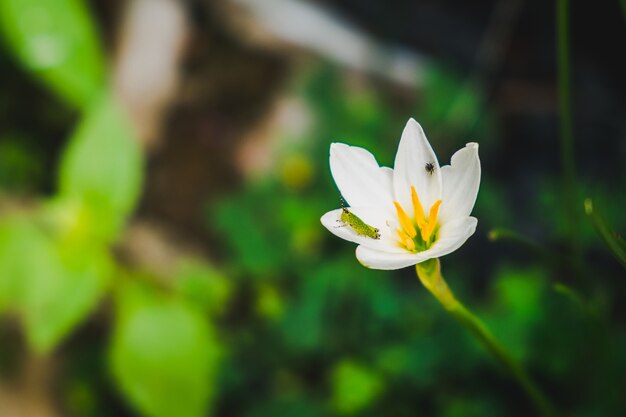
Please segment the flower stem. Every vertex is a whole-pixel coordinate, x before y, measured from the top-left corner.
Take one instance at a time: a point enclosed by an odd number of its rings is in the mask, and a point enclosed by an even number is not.
[[[571,87],[569,27],[569,0],[557,0],[556,18],[557,36],[557,65],[558,73],[557,77],[560,124],[560,141],[564,199],[564,206],[568,230],[571,254],[576,259],[580,258],[581,250],[579,235],[579,221],[576,184],[575,167],[573,121]]]
[[[612,254],[623,267],[626,268],[626,245],[623,239],[618,235],[611,231],[610,227],[602,216],[597,211],[594,206],[593,202],[590,198],[586,198],[584,204],[586,214],[590,217],[596,230]]]
[[[544,246],[531,239],[516,232],[515,231],[503,228],[493,228],[488,234],[488,239],[493,242],[501,240],[509,240],[527,248],[540,255],[545,258],[549,258],[551,255]]]
[[[432,259],[416,265],[417,274],[421,282],[453,317],[467,328],[485,347],[515,378],[524,390],[538,411],[545,417],[554,417],[556,413],[552,405],[537,387],[520,363],[514,359],[495,337],[483,322],[460,302],[455,297],[442,276],[439,259]]]

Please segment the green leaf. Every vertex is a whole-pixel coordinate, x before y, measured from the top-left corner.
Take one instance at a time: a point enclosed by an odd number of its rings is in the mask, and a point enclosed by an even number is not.
[[[226,199],[217,204],[211,217],[217,229],[223,233],[226,242],[236,254],[240,266],[258,276],[270,273],[285,262],[286,254],[284,250],[284,243],[286,238],[282,233],[278,235],[281,231],[276,223],[278,221],[270,213],[275,213],[275,202],[268,199],[263,199],[263,193],[255,190],[251,193],[242,195],[232,199]],[[233,230],[242,230],[246,233],[233,233]],[[268,220],[260,222],[258,218],[264,218]],[[249,207],[254,207],[253,211]]]
[[[145,416],[156,417],[186,417],[207,416],[206,411],[214,388],[212,384],[219,355],[219,347],[210,324],[196,310],[187,305],[180,299],[158,294],[153,290],[133,283],[124,283],[120,289],[117,299],[117,314],[110,355],[113,374],[121,390],[133,406]]]
[[[187,259],[180,262],[177,268],[175,279],[175,283],[176,289],[181,295],[204,311],[217,314],[221,313],[226,307],[232,291],[232,283],[214,267],[206,263],[191,259]]]
[[[547,288],[547,279],[542,269],[501,267],[496,276],[493,283],[494,289],[494,302],[490,309],[481,314],[488,325],[512,354],[515,358],[525,359],[528,355],[533,331],[536,325],[541,322],[545,314],[545,307],[542,303],[542,297]]]
[[[85,217],[91,217],[90,225],[96,235],[106,240],[114,238],[135,206],[141,191],[142,175],[142,152],[131,127],[122,110],[112,97],[105,95],[90,108],[71,139],[62,159],[59,182],[61,196],[79,200],[87,207],[90,214]]]
[[[425,76],[426,78],[424,95],[427,105],[420,109],[420,120],[427,125],[437,126],[437,130],[428,134],[436,136],[442,132],[474,132],[486,127],[487,111],[484,98],[476,82],[470,83],[458,74],[442,65],[435,64],[426,66]]]
[[[0,24],[7,44],[22,64],[64,100],[77,107],[81,108],[91,101],[104,85],[104,61],[96,31],[83,1],[79,0],[0,0]]]
[[[39,241],[39,236],[30,223],[26,219],[15,217],[4,218],[0,225],[0,311],[16,307],[19,303],[22,291],[22,286],[25,278],[29,275],[31,271],[36,270],[43,267],[40,262],[26,262],[26,259],[34,248],[36,248]]]
[[[44,273],[32,274],[25,289],[23,311],[25,328],[29,341],[36,351],[47,352],[55,346],[83,320],[95,308],[105,292],[111,275],[111,265],[110,260],[104,251],[85,251],[75,248],[66,254],[59,253],[59,248],[42,246],[40,256],[45,259],[42,265],[48,265],[50,269]],[[68,249],[61,248],[60,253]]]
[[[16,310],[22,318],[27,339],[36,352],[48,352],[53,348],[92,311],[104,293],[110,274],[110,261],[104,250],[74,245],[69,246],[55,240],[45,233],[30,219],[23,219],[10,219],[11,224],[0,226],[0,268],[2,272],[0,279],[0,288],[3,293],[0,297],[0,306],[8,306]]]
[[[363,409],[371,404],[379,395],[382,391],[383,387],[383,381],[377,374],[361,365],[350,361],[341,361],[333,371],[332,377],[333,391],[333,403],[336,410],[341,414],[353,414]]]

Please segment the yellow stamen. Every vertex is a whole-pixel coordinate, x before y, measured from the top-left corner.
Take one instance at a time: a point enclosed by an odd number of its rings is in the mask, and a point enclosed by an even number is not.
[[[424,211],[414,186],[411,186],[412,202],[413,202],[415,218],[417,224],[420,229],[423,229],[426,225],[426,223]]]
[[[417,233],[413,225],[411,220],[403,209],[397,201],[395,201],[394,204],[396,208],[401,226],[406,233],[411,239],[415,237]]]
[[[429,213],[428,223],[425,227],[421,228],[421,233],[422,239],[426,242],[428,242],[434,230],[437,223],[437,220],[439,207],[442,202],[441,198],[435,202],[432,206]]]
[[[404,245],[407,250],[411,251],[415,251],[415,244],[413,239],[408,236],[405,232],[400,229],[397,229],[397,232],[400,238],[401,243]]]

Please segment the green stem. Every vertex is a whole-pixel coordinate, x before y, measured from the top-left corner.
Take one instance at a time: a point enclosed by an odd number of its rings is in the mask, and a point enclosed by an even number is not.
[[[557,47],[558,87],[560,122],[561,161],[563,173],[565,211],[567,218],[569,237],[572,253],[576,257],[580,252],[578,226],[576,197],[574,144],[571,99],[570,49],[569,44],[569,0],[557,0]]]
[[[544,257],[548,257],[551,255],[546,248],[533,240],[516,232],[515,231],[503,228],[493,228],[488,234],[488,239],[493,242],[504,239],[517,243],[530,249],[534,252]]]
[[[437,299],[442,305],[453,317],[467,328],[485,347],[515,378],[524,390],[538,411],[545,417],[554,417],[556,413],[552,405],[537,387],[523,367],[515,360],[499,342],[483,322],[460,302],[455,297],[441,274],[440,263],[438,259],[432,259],[416,265],[417,275],[422,283]]]
[[[594,208],[593,202],[591,199],[587,198],[584,203],[585,210],[586,214],[590,217],[596,230],[600,237],[601,237],[616,260],[621,263],[624,268],[626,268],[626,249],[623,240],[618,236],[612,233],[608,225],[604,219]]]

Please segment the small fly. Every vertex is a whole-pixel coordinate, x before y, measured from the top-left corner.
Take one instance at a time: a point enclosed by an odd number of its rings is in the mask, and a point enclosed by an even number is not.
[[[435,169],[435,165],[431,162],[427,162],[425,165],[425,170],[428,175],[432,175]]]

